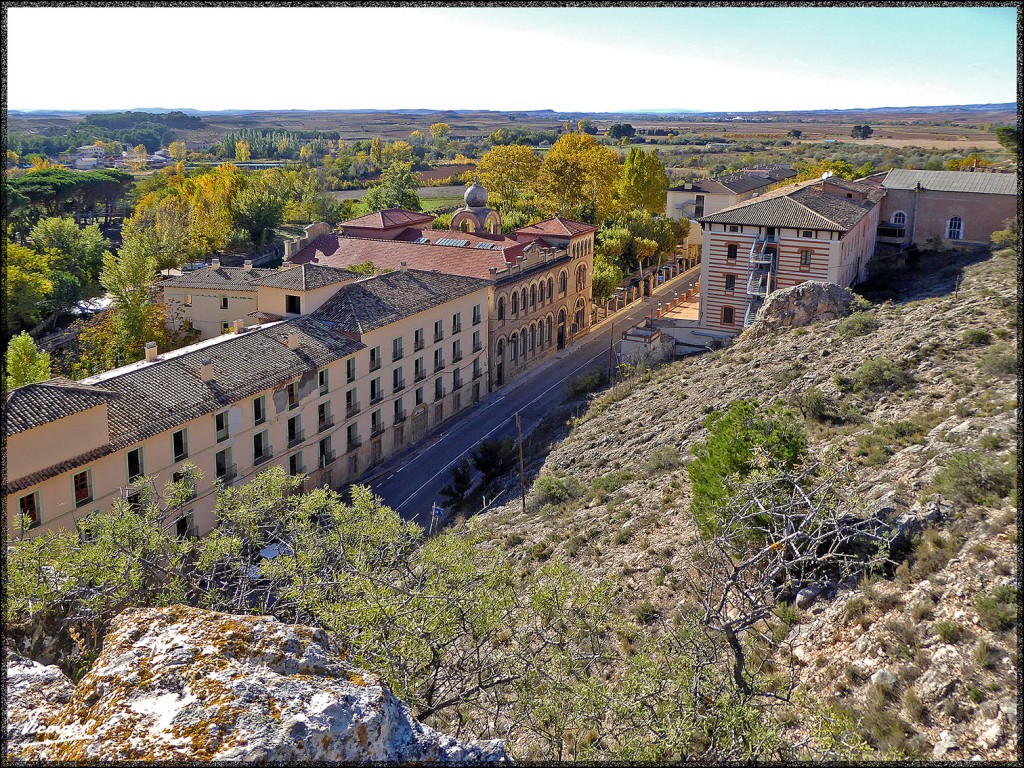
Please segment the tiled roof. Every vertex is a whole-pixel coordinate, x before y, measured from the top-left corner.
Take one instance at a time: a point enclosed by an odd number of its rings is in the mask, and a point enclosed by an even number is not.
[[[20,478],[13,479],[5,484],[4,493],[15,493],[33,486],[46,480],[77,468],[113,452],[113,448],[109,444],[105,444],[77,456],[62,461],[38,471]]]
[[[802,228],[845,232],[853,227],[874,205],[873,199],[863,203],[827,193],[821,189],[821,180],[813,180],[803,184],[782,188],[699,219],[700,223],[723,223],[770,227]],[[859,191],[869,192],[867,187]]]
[[[8,436],[113,401],[118,395],[105,389],[59,378],[15,388],[6,395],[4,410],[4,434]]]
[[[201,343],[191,350],[171,353],[153,363],[135,364],[94,376],[79,383],[71,382],[75,391],[82,390],[98,401],[107,400],[111,450],[118,450],[207,413],[211,413],[261,391],[282,385],[304,373],[311,373],[329,363],[353,353],[364,346],[331,330],[321,322],[308,316],[208,343]],[[34,410],[31,426],[58,419],[67,413],[60,404],[41,399],[37,392],[68,388],[59,379],[15,389],[9,396],[25,398],[22,402],[45,402],[47,407]],[[213,361],[214,379],[204,383],[199,376],[200,366],[206,358]],[[300,347],[294,351],[287,346],[287,335],[292,332],[299,333]]]
[[[338,227],[348,227],[390,229],[401,226],[415,226],[430,223],[434,218],[429,215],[398,208],[378,211],[340,223]]]
[[[709,194],[743,194],[761,188],[766,188],[782,180],[793,177],[797,173],[787,166],[765,166],[761,168],[754,168],[749,170],[763,170],[767,173],[763,175],[742,171],[712,179],[703,179],[692,182],[690,189],[685,189],[685,185],[678,185],[670,188],[670,191],[688,191],[701,192]]]
[[[514,248],[496,249],[479,249],[475,247],[442,246],[393,240],[379,240],[363,238],[341,237],[334,233],[317,238],[291,258],[292,263],[313,263],[343,268],[371,262],[377,269],[399,270],[403,261],[412,269],[487,279],[490,275],[490,269],[504,270],[514,263],[516,255],[523,253],[518,243]],[[448,235],[455,239],[461,234],[453,232]]]
[[[761,188],[765,188],[777,182],[779,179],[768,178],[755,175],[738,172],[733,174],[717,177],[716,181],[734,194],[743,194]]]
[[[1008,173],[994,173],[959,171],[935,171],[900,169],[891,169],[882,184],[887,189],[913,190],[919,182],[926,190],[1011,195],[1018,194],[1017,174]]]
[[[303,264],[277,270],[259,280],[258,285],[263,286],[304,291],[316,289],[357,279],[363,276],[343,269],[313,264]]]
[[[307,317],[323,323],[328,328],[356,333],[364,333],[410,316],[488,286],[488,281],[471,277],[418,270],[407,270],[387,273],[344,286],[330,299]]]
[[[515,230],[515,234],[541,235],[548,235],[560,237],[569,237],[598,230],[596,226],[559,217],[555,217]]]
[[[225,288],[238,291],[255,291],[257,282],[264,277],[274,274],[277,269],[268,269],[254,268],[247,270],[243,267],[207,267],[171,278],[160,283],[160,287],[207,288]]]
[[[429,240],[432,245],[442,241],[465,241],[465,245],[458,247],[476,247],[482,243],[486,243],[499,248],[514,248],[520,245],[516,240],[501,234],[492,235],[485,233],[468,233],[459,231],[422,229],[410,227],[404,230],[396,237],[394,241],[413,242],[423,239]]]

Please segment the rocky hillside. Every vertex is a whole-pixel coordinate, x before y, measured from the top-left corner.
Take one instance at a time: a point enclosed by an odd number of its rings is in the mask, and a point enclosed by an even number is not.
[[[7,662],[6,758],[21,761],[184,761],[227,760],[238,762],[373,762],[397,764],[454,764],[469,762],[504,762],[502,742],[462,743],[422,725],[376,676],[347,664],[344,652],[322,631],[263,616],[239,616],[178,606],[167,608],[129,609],[115,619],[100,655],[86,676],[75,686],[57,668],[18,658]]]
[[[1016,464],[1018,388],[1016,262],[1005,252],[992,258],[989,254],[932,254],[906,271],[878,276],[852,315],[794,328],[767,327],[743,335],[728,349],[654,368],[565,410],[570,426],[559,433],[557,418],[536,447],[529,471],[534,479],[525,515],[517,501],[470,518],[468,525],[488,542],[516,555],[524,569],[560,559],[589,576],[620,578],[636,616],[671,616],[686,599],[682,581],[697,534],[689,512],[690,484],[685,467],[693,447],[706,438],[705,417],[739,399],[786,403],[800,415],[808,435],[810,456],[822,458],[832,449],[853,466],[848,505],[860,515],[915,516],[927,526],[908,553],[885,574],[804,597],[784,615],[789,628],[773,651],[777,668],[794,670],[794,706],[777,714],[793,744],[809,738],[812,712],[823,713],[833,737],[848,741],[854,754],[947,759],[1012,759],[1016,756],[1017,588]],[[504,497],[518,499],[517,486]]]

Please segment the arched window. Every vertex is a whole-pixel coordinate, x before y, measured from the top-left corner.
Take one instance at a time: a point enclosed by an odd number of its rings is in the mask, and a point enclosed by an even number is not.
[[[504,296],[498,297],[497,308],[497,319],[502,322],[505,318],[505,300]]]
[[[537,300],[537,296],[536,285],[531,285],[530,290],[530,303],[531,309],[535,307]]]
[[[545,335],[547,344],[550,344],[552,340],[552,333],[553,321],[551,316],[549,315],[546,320],[546,326]]]
[[[539,284],[539,302],[542,307],[544,303],[545,291],[545,283],[542,278]]]
[[[470,223],[467,219],[463,219],[459,226],[460,230],[465,233],[470,232]]]
[[[727,259],[736,259],[737,257],[738,248],[737,244],[731,243],[727,245]]]
[[[511,313],[514,315],[518,313],[519,309],[518,293],[514,291],[511,295]]]
[[[577,332],[582,331],[585,325],[585,306],[582,298],[577,300],[575,307],[574,322],[577,327]]]
[[[504,353],[505,343],[504,339],[499,339],[496,346],[496,356],[499,360],[503,357]]]
[[[946,239],[953,240],[958,240],[962,239],[963,231],[963,223],[961,217],[957,216],[953,216],[949,221],[947,226]]]
[[[567,291],[567,285],[568,275],[567,271],[564,270],[559,273],[559,289],[560,295],[564,295]]]
[[[530,330],[529,349],[532,354],[536,350],[536,325],[531,324]]]
[[[554,296],[554,286],[553,277],[549,277],[547,283],[547,291],[548,301],[552,301]]]
[[[576,271],[576,291],[579,292],[584,290],[586,286],[587,269],[585,264],[581,264]]]
[[[528,342],[526,329],[524,328],[520,335],[520,348],[521,356],[525,359],[527,352],[527,342]]]
[[[907,217],[905,212],[901,211],[896,211],[892,216],[892,222],[894,225],[898,225],[902,226],[906,224]]]
[[[509,351],[510,361],[515,361],[517,357],[518,349],[518,334],[514,333],[509,337]]]
[[[528,303],[528,292],[525,286],[522,290],[521,298],[521,302],[524,313],[527,311]]]

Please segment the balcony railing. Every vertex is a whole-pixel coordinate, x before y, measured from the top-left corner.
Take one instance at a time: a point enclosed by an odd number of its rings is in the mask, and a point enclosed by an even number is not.
[[[472,352],[475,353],[480,352],[482,349],[482,343],[478,342],[473,344],[472,348]]]
[[[393,389],[393,393],[397,393],[403,391],[406,385],[404,380],[394,384]]]
[[[385,429],[383,422],[379,422],[371,425],[371,437],[375,437],[383,433]]]
[[[460,381],[455,381],[457,382],[453,382],[452,391],[456,391],[462,388],[464,384],[464,382]]]
[[[347,452],[352,452],[356,450],[360,447],[362,442],[359,436],[353,438],[349,438],[347,442]]]
[[[461,351],[454,355],[453,354],[452,361],[453,363],[457,363],[463,359],[463,355]]]
[[[320,420],[318,424],[318,432],[321,432],[334,426],[334,421],[333,417],[329,416],[325,418]]]
[[[443,389],[435,392],[434,402],[437,402],[443,399],[446,393],[447,392]]]
[[[305,464],[299,464],[290,469],[289,475],[296,476],[305,473]]]
[[[482,316],[475,316],[472,321],[472,325],[474,326],[478,325],[482,322],[481,317]]]
[[[392,361],[393,362],[403,359],[404,353],[401,349],[396,352],[393,352]]]
[[[442,361],[435,361],[434,368],[435,373],[442,371],[445,367],[445,363],[442,359]]]
[[[346,406],[346,417],[349,418],[359,413],[360,411],[360,405],[357,401],[356,403],[348,403]]]
[[[273,452],[270,450],[265,450],[263,453],[254,455],[253,464],[257,466],[269,460],[273,457]]]
[[[473,376],[471,377],[475,380],[478,379],[482,377],[482,370],[477,370],[473,372]]]
[[[405,421],[407,417],[407,413],[404,409],[400,411],[395,413],[394,416],[394,423],[396,426],[401,424]]]
[[[237,475],[237,468],[235,464],[231,464],[218,470],[216,474],[218,480],[225,482],[233,480]]]
[[[414,382],[418,382],[424,380],[427,374],[425,370],[421,370],[414,374]]]
[[[452,326],[452,335],[457,334],[461,332],[462,328],[461,323]]]
[[[290,448],[303,442],[305,438],[304,431],[302,430],[297,430],[289,434],[288,441],[288,447]]]
[[[329,451],[320,454],[319,461],[319,467],[323,468],[328,466],[336,460],[336,455],[334,451]]]
[[[439,332],[435,332],[434,337],[434,342],[439,342],[443,340],[444,336],[443,331]]]
[[[372,405],[379,403],[383,400],[383,392],[379,392],[371,394],[370,403]]]
[[[414,351],[419,351],[425,348],[425,342],[423,339],[419,339],[414,342]]]
[[[381,360],[378,358],[376,359],[371,359],[369,369],[371,372],[380,369],[382,364]]]

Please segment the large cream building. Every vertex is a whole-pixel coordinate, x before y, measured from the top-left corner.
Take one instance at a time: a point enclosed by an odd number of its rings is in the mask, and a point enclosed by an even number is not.
[[[278,464],[292,474],[307,474],[309,484],[337,486],[352,480],[481,397],[487,374],[488,281],[463,276],[401,269],[388,274],[346,281],[307,315],[239,330],[166,354],[147,349],[147,359],[76,382],[58,379],[17,388],[5,396],[7,455],[5,491],[9,537],[32,536],[48,530],[67,529],[128,494],[135,478],[151,477],[160,491],[188,461],[197,465],[205,476],[173,524],[180,535],[203,535],[213,527],[217,486],[241,484],[259,471]]]

